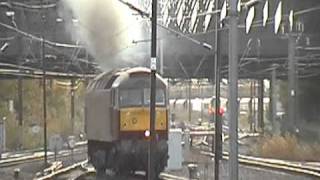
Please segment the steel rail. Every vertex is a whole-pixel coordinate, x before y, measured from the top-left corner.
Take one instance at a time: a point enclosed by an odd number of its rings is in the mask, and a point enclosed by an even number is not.
[[[176,176],[171,174],[165,173],[161,173],[159,177],[164,180],[189,180],[189,178]]]
[[[24,157],[22,158],[12,159],[9,161],[4,162],[0,163],[0,168],[9,167],[20,165],[26,163],[31,163],[41,161],[44,159],[44,155],[42,153],[41,155],[31,156]],[[58,158],[59,158],[71,156],[71,154],[69,151],[68,153],[60,154],[55,157]],[[87,152],[81,151],[76,151],[72,154],[77,155],[82,154]],[[53,153],[48,155],[48,159],[54,159],[54,155]]]
[[[52,179],[60,175],[68,173],[74,170],[82,167],[84,163],[86,163],[89,161],[87,160],[83,160],[85,161],[81,161],[71,165],[72,166],[68,166],[64,168],[58,169],[57,171],[53,171],[53,172],[47,175],[40,177],[35,178],[35,180],[43,180]]]
[[[292,173],[296,173],[314,177],[319,178],[320,178],[320,167],[308,166],[290,162],[282,160],[275,159],[259,158],[250,156],[240,155],[239,156],[239,162],[246,165],[252,166],[256,166],[278,170]],[[205,151],[201,151],[200,153],[207,156],[214,157],[214,156],[215,155],[210,152]],[[228,151],[223,153],[223,157],[224,161],[229,159],[229,155]]]
[[[0,168],[6,167],[10,167],[18,165],[25,163],[29,163],[36,162],[44,159],[44,154],[36,154],[34,155],[30,155],[22,157],[16,158],[9,158],[1,160],[0,161]],[[66,156],[71,156],[71,152],[64,152],[61,154],[57,154],[57,158],[68,157]],[[82,149],[75,149],[74,151],[74,155],[85,153],[86,148]],[[79,148],[84,146],[87,144],[84,142],[79,142],[77,145]],[[49,159],[53,159],[54,157],[54,153],[52,153],[48,155]],[[43,153],[38,151],[37,151],[34,153]]]

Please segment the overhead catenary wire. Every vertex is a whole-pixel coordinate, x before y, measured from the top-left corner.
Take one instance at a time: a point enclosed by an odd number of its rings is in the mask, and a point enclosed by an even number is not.
[[[315,6],[317,7],[314,7],[302,10],[295,12],[294,15],[302,15],[316,11],[320,11],[320,6]]]
[[[295,15],[299,15],[308,13],[312,12],[317,11],[320,7],[314,7],[312,8],[306,9],[295,12]],[[188,35],[181,33],[186,36],[194,37],[198,35],[207,34],[215,31],[216,30],[208,31],[203,33],[187,34]],[[254,21],[253,25],[256,25],[257,27],[262,26],[262,22],[260,21]],[[272,23],[273,19],[274,18],[269,18],[268,21],[268,23]],[[244,25],[239,25],[240,28],[244,27]],[[226,30],[226,28],[220,28],[222,29],[218,29],[221,30]],[[52,46],[54,47],[58,47],[58,48],[61,46]],[[20,6],[18,5],[16,6],[22,7],[24,6]],[[246,62],[243,64],[246,65]],[[74,47],[77,48],[79,47]],[[1,3],[3,3],[2,1]],[[1,41],[1,37],[0,39]],[[30,39],[32,39],[31,37]]]
[[[174,34],[182,37],[187,39],[188,40],[205,48],[206,49],[211,50],[213,49],[212,45],[209,44],[205,42],[202,42],[186,35],[185,34],[170,28],[158,23],[157,22],[157,26],[158,26]],[[150,18],[150,17],[149,13],[145,12],[137,7],[128,2],[121,0],[117,0],[120,2],[124,4],[130,8],[131,9],[135,11],[140,15],[143,17]]]
[[[84,46],[76,44],[76,45],[71,44],[59,43],[53,42],[48,40],[44,40],[44,43],[50,48],[56,50],[55,48],[73,48],[77,49],[78,52],[80,50],[78,49],[84,48]],[[42,39],[36,36],[18,29],[19,28],[14,27],[4,23],[0,22],[0,26],[2,26],[10,30],[16,31],[17,33],[21,34],[26,37],[32,40],[40,42],[42,41]],[[127,26],[116,33],[116,36],[118,36],[124,32],[128,31],[130,28],[129,24],[128,26]],[[95,63],[93,63],[83,59],[78,59],[80,58],[76,59],[79,60],[82,62],[93,64]],[[3,38],[3,40],[12,40],[15,38],[13,37],[9,37],[7,38]],[[110,40],[111,39],[115,38],[114,34],[113,36],[110,36]],[[123,49],[117,52],[113,54],[117,54],[122,51],[123,51]],[[128,47],[127,45],[124,49],[127,49]],[[72,56],[72,59],[74,59],[74,56]],[[60,51],[58,50],[60,52],[62,51]]]
[[[40,38],[31,34],[28,33],[20,30],[16,27],[11,26],[7,24],[0,22],[0,26],[2,26],[11,30],[15,31],[20,34],[21,34],[25,37],[38,42],[42,42],[42,38]],[[44,40],[44,44],[48,46],[50,47],[48,48],[54,48],[52,47],[59,48],[73,48],[80,49],[84,47],[79,45],[66,44],[53,42],[48,40]],[[0,39],[0,40],[4,40],[8,41],[10,40],[14,40],[15,36],[11,36],[13,37],[1,38]],[[86,63],[95,64],[93,63],[83,59],[76,59],[81,62]]]
[[[58,4],[54,3],[44,5],[36,4],[28,4],[20,2],[15,1],[11,1],[9,2],[0,2],[0,6],[6,6],[10,8],[17,7],[19,7],[29,9],[34,9],[41,10],[42,8],[46,9],[51,8],[56,8]]]
[[[13,36],[9,37],[0,37],[0,41],[10,41],[15,39],[15,37]]]
[[[178,31],[165,26],[158,23],[157,25],[162,28],[172,33],[182,37],[188,40],[205,48],[211,50],[213,49],[212,45],[208,44],[209,43],[199,41],[191,37],[198,35],[211,33],[215,31],[216,30],[213,30],[201,33],[189,34],[188,35]],[[41,38],[38,37],[29,33],[22,31],[17,28],[4,23],[0,23],[0,25],[6,28],[17,32],[18,33],[23,35],[31,39],[41,42]],[[53,42],[48,40],[44,40],[45,44],[46,44],[57,47],[66,48],[83,48],[83,46],[76,45],[70,44]],[[125,4],[126,5],[131,9],[138,12],[142,17],[149,17],[149,14],[143,11],[129,3],[122,0],[119,0],[120,2]],[[253,23],[253,27],[257,27],[262,26],[262,21],[256,21]],[[220,13],[217,11],[213,11],[215,12],[209,12],[209,14],[211,14]],[[243,25],[239,25],[239,28],[245,28],[245,26]],[[220,28],[220,30],[227,30],[227,28]],[[37,6],[34,6],[34,8],[38,8]],[[21,5],[23,4],[19,3],[17,4]],[[41,7],[39,4],[39,9]],[[272,20],[271,22],[268,23],[272,23]]]
[[[2,26],[10,30],[17,32],[17,33],[22,35],[26,37],[36,41],[41,42],[43,41],[45,44],[56,47],[65,48],[83,48],[83,46],[71,44],[59,43],[51,41],[44,39],[41,38],[31,34],[23,31],[17,28],[7,24],[0,22],[0,26]]]
[[[206,42],[202,42],[198,40],[193,38],[193,37],[198,36],[209,34],[215,32],[216,30],[214,29],[204,32],[195,33],[185,34],[177,30],[175,30],[159,23],[157,23],[158,26],[178,36],[178,37],[182,37],[188,40],[205,48],[205,49],[212,50],[213,48],[213,46]],[[128,6],[131,9],[137,12],[140,16],[145,18],[149,18],[149,14],[146,12],[145,12],[137,7],[136,7],[130,3],[123,0],[117,0],[124,4]],[[261,27],[263,26],[262,21],[263,20],[257,20],[252,23],[252,28],[256,28]],[[269,25],[274,23],[274,18],[272,17],[273,18],[269,18],[267,24]],[[217,14],[221,12],[221,10],[219,11],[214,11],[206,12],[209,14]],[[220,31],[225,31],[229,29],[227,27],[223,27],[218,29]],[[244,28],[246,27],[245,24],[240,24],[239,23],[238,28]],[[166,38],[161,38],[164,39],[168,39]]]
[[[47,4],[43,5],[33,4],[27,4],[19,2],[12,1],[10,2],[13,6],[24,7],[22,8],[36,9],[40,9],[38,10],[43,9],[53,8],[57,7],[57,4],[55,3]]]
[[[24,3],[11,1],[11,3],[5,2],[0,2],[0,6],[6,6],[12,8],[13,6],[25,8],[30,9],[41,9],[41,5],[26,4]],[[209,31],[197,33],[189,34],[188,35],[181,33],[178,36],[183,35],[183,37],[189,39],[187,40],[191,40],[197,44],[205,47],[206,48],[211,47],[209,46],[207,47],[208,44],[204,42],[196,42],[198,41],[191,37],[193,36],[197,36],[198,35],[211,33],[215,31],[214,29]],[[79,47],[71,44],[59,43],[54,42],[45,40],[45,43],[54,46],[58,47],[73,48],[79,48]],[[132,9],[138,12],[141,16],[145,17],[149,17],[149,14],[142,11],[138,8],[129,3],[122,0],[118,0],[128,6]],[[320,10],[320,6],[316,6],[318,7],[314,7],[307,9],[301,10],[294,13],[294,15],[301,15]],[[22,31],[18,31],[7,26],[5,26],[7,28],[15,31],[32,39],[34,39],[41,42],[41,38],[35,36],[28,33],[26,33]],[[221,12],[221,10],[219,11],[208,11],[199,13],[197,16],[212,15],[217,14]],[[252,27],[262,27],[262,20],[256,20],[255,22],[254,20]],[[44,4],[43,8],[53,8],[57,7],[57,3],[53,3],[45,5]],[[160,27],[170,31],[174,33],[178,33],[178,31],[174,30],[173,30],[162,25]],[[274,20],[274,18],[269,18],[268,23],[268,24],[272,24]],[[239,28],[245,28],[245,24],[241,24],[240,23]],[[219,30],[224,31],[222,30],[227,30],[227,28],[220,28]],[[1,22],[0,25],[4,26],[3,22],[2,24]],[[0,38],[0,40],[6,39],[4,38]],[[182,16],[185,17],[190,17],[188,16]],[[172,18],[170,19],[174,19],[176,18]]]

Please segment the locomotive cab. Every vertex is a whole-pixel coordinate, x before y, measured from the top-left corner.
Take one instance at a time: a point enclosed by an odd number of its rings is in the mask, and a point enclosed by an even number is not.
[[[145,138],[145,132],[149,131],[150,123],[150,80],[148,74],[134,74],[119,86],[116,91],[120,116],[120,125],[119,134],[120,138],[127,138],[131,139],[138,138]],[[156,135],[166,139],[167,137],[167,107],[166,88],[165,84],[158,79],[157,83],[156,96]]]

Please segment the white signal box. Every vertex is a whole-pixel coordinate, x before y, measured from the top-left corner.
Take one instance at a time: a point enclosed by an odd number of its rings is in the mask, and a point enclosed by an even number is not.
[[[183,157],[182,146],[182,130],[180,129],[171,129],[169,130],[168,147],[168,154],[169,156],[167,170],[181,170],[182,168]]]

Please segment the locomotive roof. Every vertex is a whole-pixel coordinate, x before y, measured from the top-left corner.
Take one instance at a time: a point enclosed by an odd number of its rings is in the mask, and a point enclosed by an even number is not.
[[[95,89],[107,89],[112,87],[115,88],[117,87],[124,81],[133,74],[145,73],[150,74],[150,69],[143,67],[136,67],[132,68],[128,68],[118,69],[112,71],[106,72],[104,72],[95,77],[89,84],[87,90],[88,88],[88,91]],[[158,74],[156,74],[157,79],[165,85],[167,84],[165,80]]]

